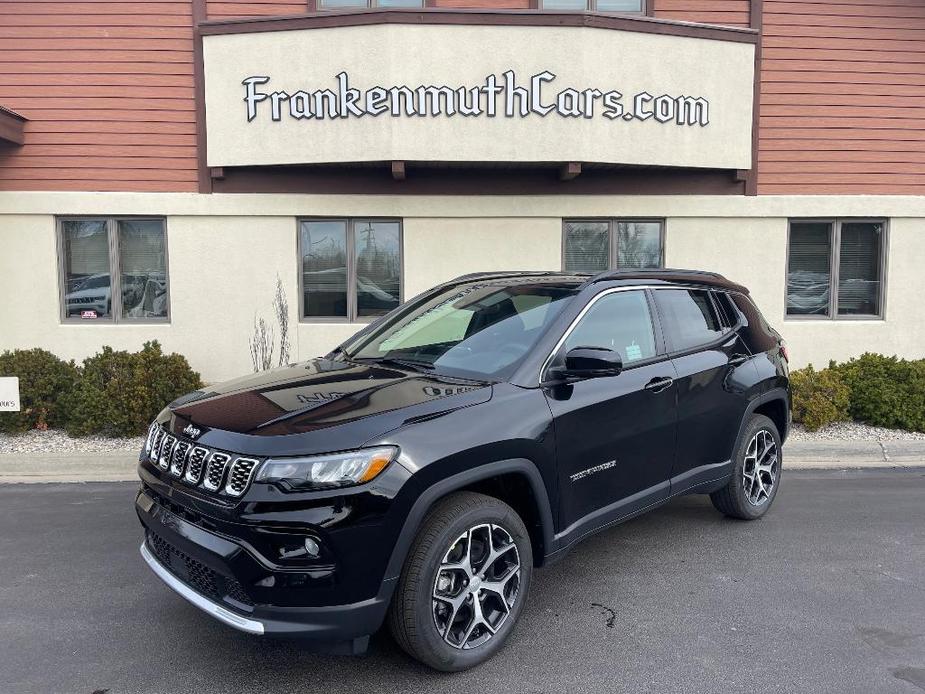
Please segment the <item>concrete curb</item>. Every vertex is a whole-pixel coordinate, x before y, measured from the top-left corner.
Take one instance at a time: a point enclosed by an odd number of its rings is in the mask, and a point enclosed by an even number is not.
[[[101,453],[0,454],[0,483],[105,482],[138,481],[136,470],[138,453],[134,449]],[[859,441],[790,441],[784,447],[785,469],[823,469],[904,468],[925,466],[925,441],[896,441],[881,442]]]

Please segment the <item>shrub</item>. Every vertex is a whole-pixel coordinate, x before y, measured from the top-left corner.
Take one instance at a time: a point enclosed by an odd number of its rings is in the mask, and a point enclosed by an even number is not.
[[[164,355],[158,341],[146,343],[141,351],[134,353],[104,347],[102,351],[84,361],[79,382],[64,402],[67,411],[66,428],[71,437],[98,434],[111,437],[139,435],[144,433],[150,423],[164,406],[187,392],[200,388],[202,384],[199,374],[193,371],[184,356],[176,354]]]
[[[0,376],[19,376],[21,412],[0,412],[0,431],[7,433],[20,433],[34,428],[42,430],[60,425],[63,419],[59,402],[63,395],[71,390],[78,377],[78,369],[73,361],[65,362],[46,350],[36,349],[7,351],[0,355]]]
[[[850,391],[838,369],[831,364],[829,368],[817,371],[810,365],[803,369],[791,372],[792,404],[794,421],[802,423],[808,430],[813,431],[832,423],[849,419]]]
[[[878,426],[925,432],[925,360],[912,361],[870,353],[866,353],[859,357],[836,367],[851,390],[850,413],[854,419]]]

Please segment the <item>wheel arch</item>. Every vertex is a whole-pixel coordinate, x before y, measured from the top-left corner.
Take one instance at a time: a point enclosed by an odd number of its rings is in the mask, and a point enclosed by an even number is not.
[[[741,421],[733,450],[733,454],[737,451],[741,443],[742,437],[750,417],[755,414],[760,414],[768,417],[776,424],[782,443],[786,438],[789,430],[790,420],[790,404],[789,394],[785,388],[774,388],[757,397],[751,401],[745,411]]]
[[[520,514],[530,533],[535,565],[542,565],[544,558],[554,550],[554,533],[552,509],[547,491],[539,470],[533,462],[524,458],[513,458],[485,464],[443,479],[426,488],[415,501],[404,523],[394,547],[384,577],[384,582],[393,582],[400,574],[411,545],[430,509],[438,502],[450,494],[461,491],[474,491],[493,496],[510,505]]]

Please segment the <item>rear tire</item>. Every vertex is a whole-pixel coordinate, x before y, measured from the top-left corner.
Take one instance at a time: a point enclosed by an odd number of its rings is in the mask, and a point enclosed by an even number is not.
[[[399,646],[414,658],[437,670],[460,671],[479,665],[499,651],[513,629],[523,609],[531,581],[533,562],[530,538],[522,520],[512,508],[496,498],[471,492],[458,492],[443,499],[429,512],[409,552],[389,609],[388,621],[390,630]]]
[[[761,517],[768,511],[779,489],[782,465],[781,444],[780,436],[776,426],[772,420],[762,415],[752,415],[748,421],[735,454],[733,472],[727,485],[709,496],[717,510],[730,517],[745,520],[753,520]]]

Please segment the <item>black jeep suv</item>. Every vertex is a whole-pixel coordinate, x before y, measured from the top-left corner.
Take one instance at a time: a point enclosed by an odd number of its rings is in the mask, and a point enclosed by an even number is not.
[[[436,287],[380,318],[325,357],[262,373],[189,394],[169,405],[152,425],[141,456],[136,509],[147,535],[140,552],[156,574],[191,603],[233,627],[255,634],[302,637],[358,653],[385,620],[404,650],[439,670],[463,670],[487,659],[502,646],[524,609],[534,568],[561,557],[579,540],[683,494],[708,493],[719,511],[738,519],[757,519],[768,510],[780,486],[782,444],[791,418],[787,355],[781,336],[768,326],[744,288],[716,274],[676,269],[580,275],[523,272],[468,275]]]

